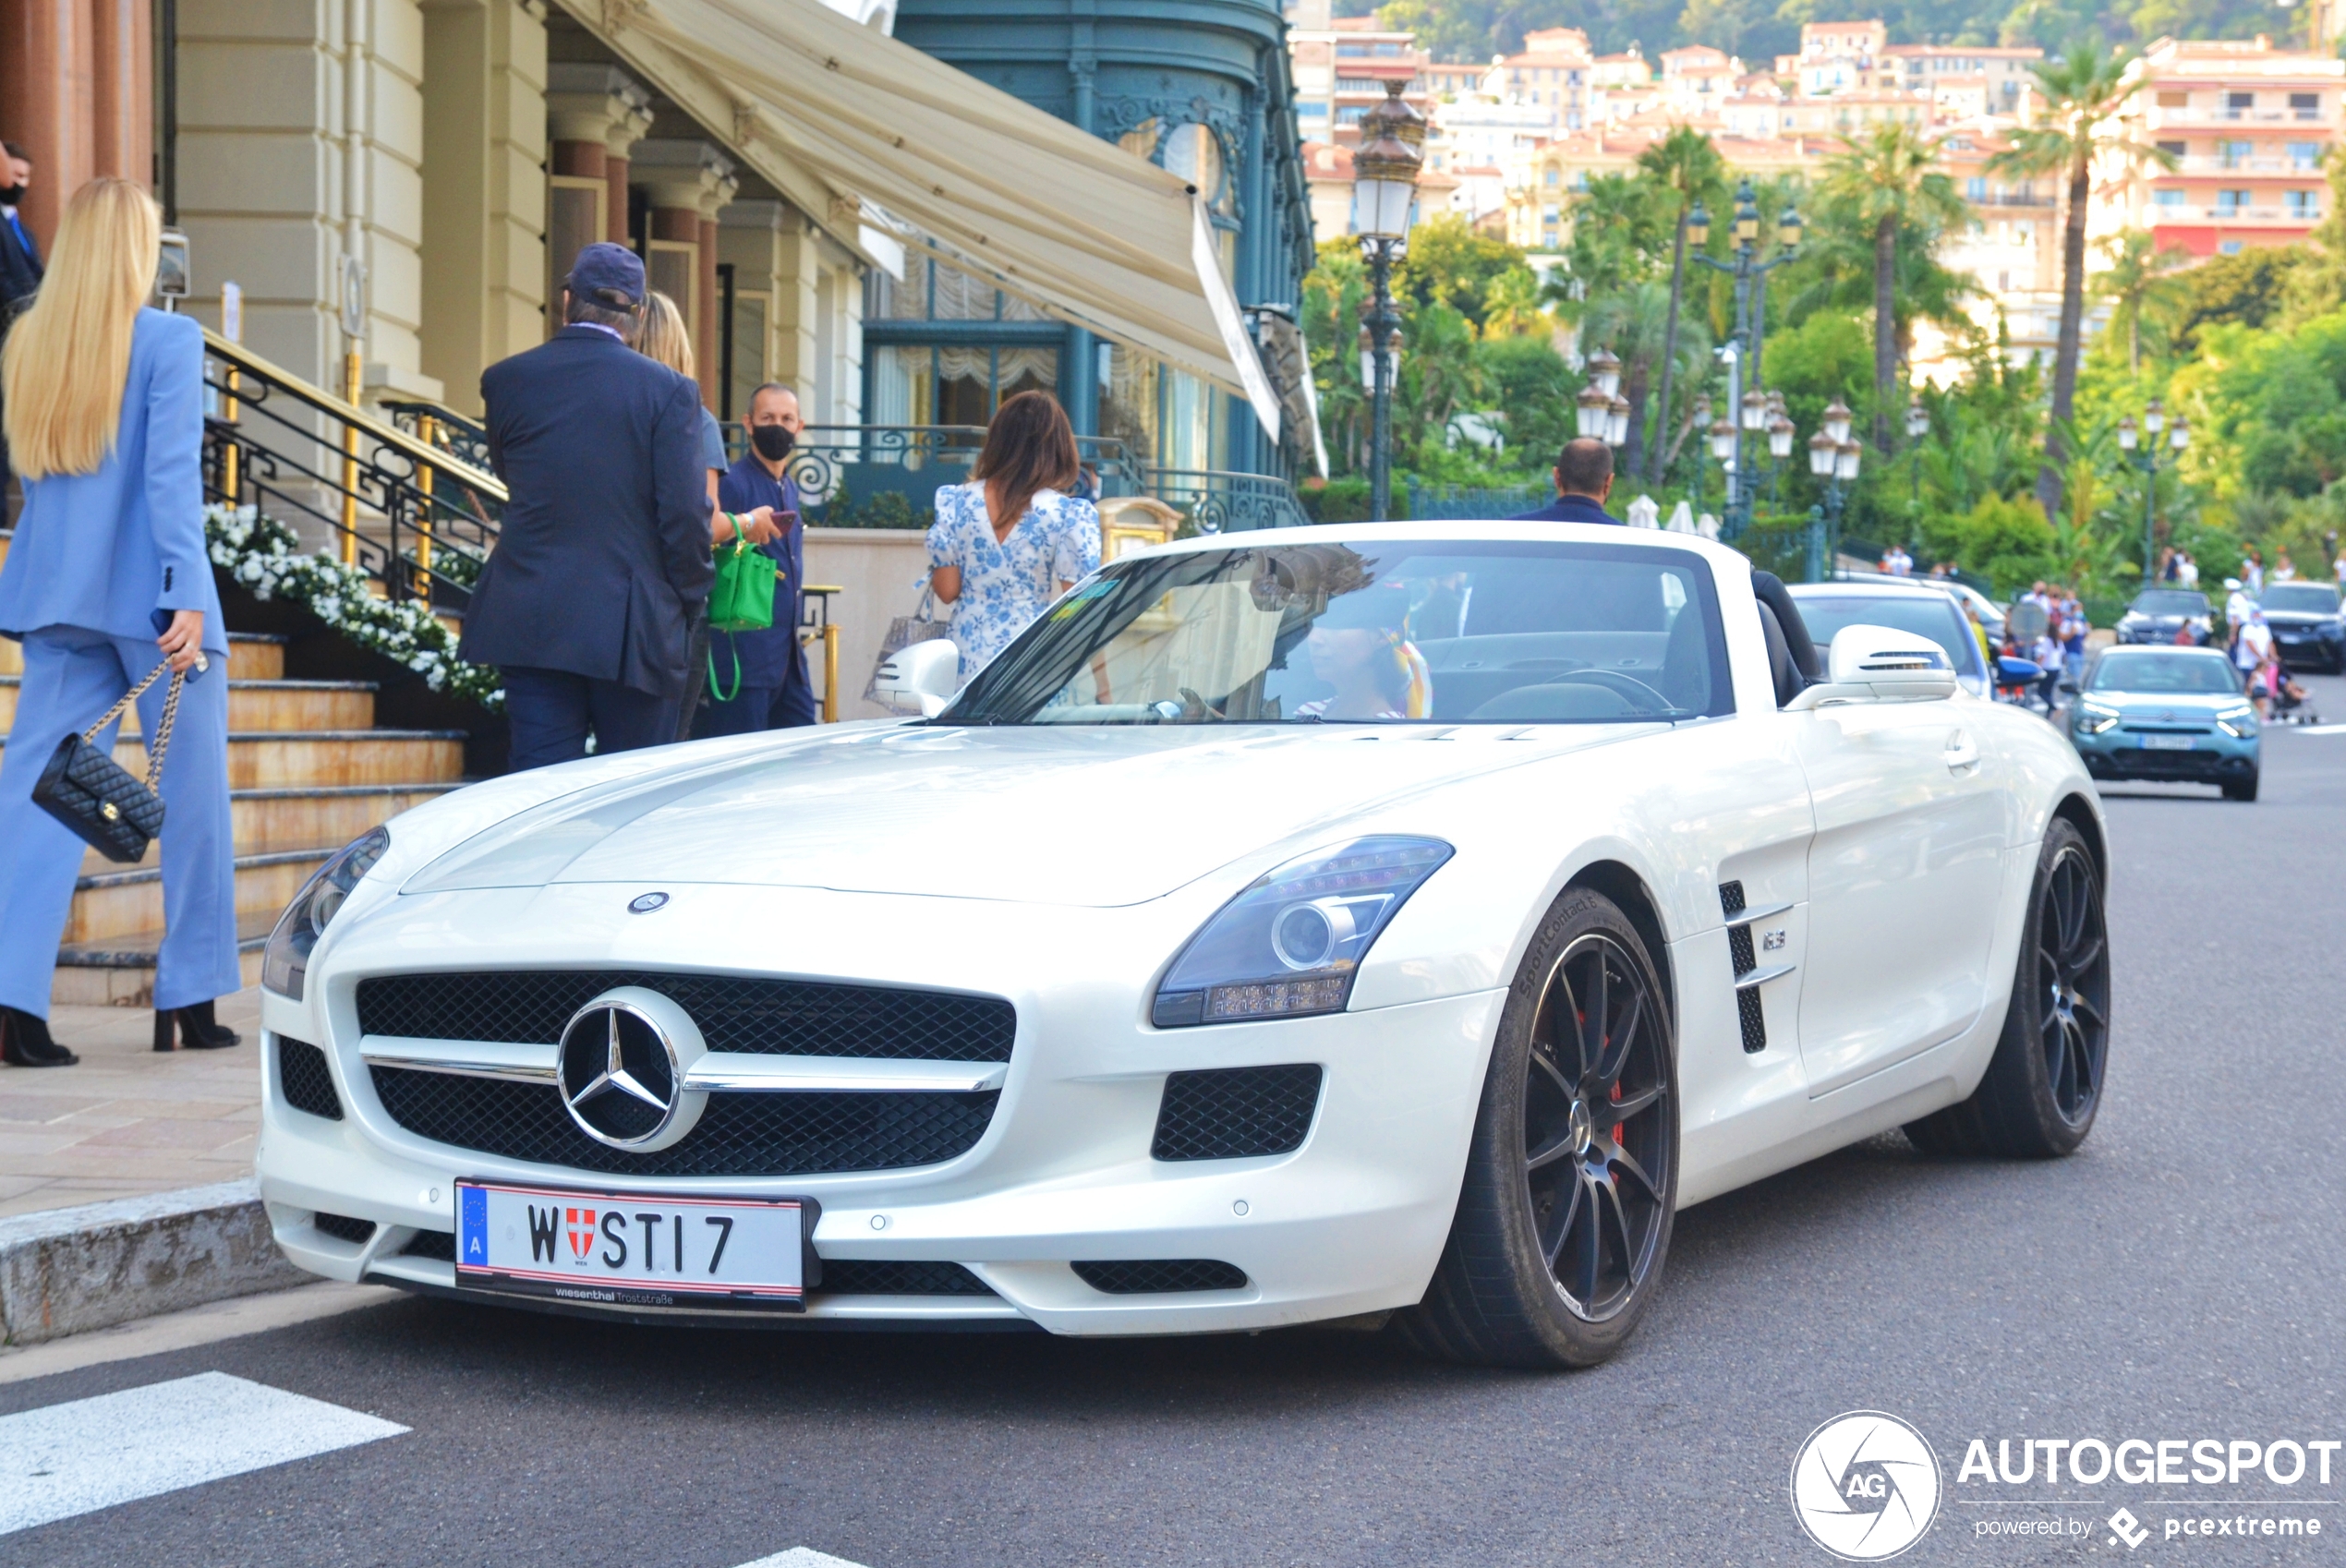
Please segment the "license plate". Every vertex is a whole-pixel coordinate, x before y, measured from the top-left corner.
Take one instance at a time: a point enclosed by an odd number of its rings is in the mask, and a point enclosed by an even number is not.
[[[803,1311],[817,1206],[810,1200],[681,1199],[461,1180],[457,1181],[457,1282],[464,1286],[594,1305]]]
[[[2142,745],[2146,750],[2187,751],[2195,749],[2195,738],[2184,735],[2154,735],[2142,736]]]

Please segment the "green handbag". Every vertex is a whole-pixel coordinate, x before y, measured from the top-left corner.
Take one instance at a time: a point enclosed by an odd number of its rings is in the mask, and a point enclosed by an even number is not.
[[[707,609],[710,630],[731,633],[770,629],[773,625],[775,590],[778,574],[773,561],[747,543],[737,517],[725,514],[734,529],[734,540],[715,551],[715,576]],[[710,694],[719,702],[732,702],[740,691],[741,672],[737,648],[734,653],[733,692],[724,693],[716,673],[712,646],[708,657]]]

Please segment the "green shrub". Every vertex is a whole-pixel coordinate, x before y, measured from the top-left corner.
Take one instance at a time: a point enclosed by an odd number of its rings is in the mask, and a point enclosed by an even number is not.
[[[2055,532],[2032,496],[2008,500],[1992,494],[1985,497],[1966,513],[1940,513],[1924,517],[1920,529],[1921,542],[1929,560],[1952,561],[1963,570],[1992,581],[1997,594],[2006,597],[2026,589],[2034,581],[2055,574]]]

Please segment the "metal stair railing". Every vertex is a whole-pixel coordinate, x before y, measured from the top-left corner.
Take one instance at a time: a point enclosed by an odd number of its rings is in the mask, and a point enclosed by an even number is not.
[[[205,382],[218,407],[205,418],[204,480],[208,499],[234,506],[251,505],[303,531],[333,539],[344,562],[365,572],[390,600],[422,598],[437,609],[464,609],[479,563],[494,546],[507,490],[494,476],[446,449],[365,411],[206,329]]]

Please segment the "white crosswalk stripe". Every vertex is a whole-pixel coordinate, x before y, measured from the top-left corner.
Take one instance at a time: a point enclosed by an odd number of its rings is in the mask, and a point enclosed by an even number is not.
[[[404,1433],[409,1429],[364,1414],[215,1371],[0,1417],[0,1535],[134,1501]]]
[[[743,1564],[739,1568],[865,1568],[860,1564],[801,1547]]]

